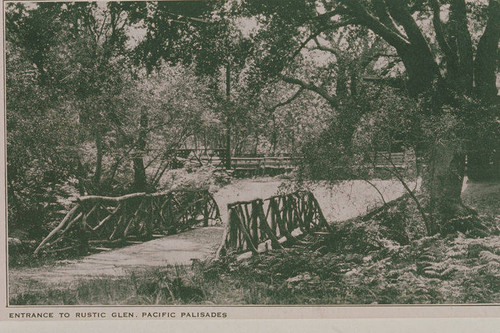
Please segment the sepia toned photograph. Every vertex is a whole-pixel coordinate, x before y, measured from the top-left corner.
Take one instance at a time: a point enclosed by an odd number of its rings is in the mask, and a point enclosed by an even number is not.
[[[71,319],[170,319],[226,319],[228,306],[259,306],[262,313],[275,306],[328,306],[362,306],[376,309],[389,305],[498,305],[500,299],[500,0],[209,0],[205,1],[3,1],[6,178],[5,182],[6,294],[8,307],[61,306],[92,306],[72,313]],[[13,319],[65,319],[61,312],[26,311],[9,314]],[[191,306],[182,311],[154,310],[127,311],[129,306]],[[128,306],[111,313],[92,311],[97,306]]]

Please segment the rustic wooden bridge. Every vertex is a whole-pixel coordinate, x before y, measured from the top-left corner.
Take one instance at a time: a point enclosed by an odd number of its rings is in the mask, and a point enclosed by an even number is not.
[[[54,228],[35,250],[35,256],[43,249],[47,252],[57,252],[78,248],[82,254],[92,249],[103,250],[107,248],[121,246],[127,243],[135,243],[151,239],[155,236],[174,234],[197,225],[208,226],[212,222],[220,220],[220,213],[216,202],[208,190],[197,190],[193,191],[180,190],[153,194],[135,193],[119,197],[87,196],[76,198],[73,206],[58,226]]]
[[[77,250],[82,254],[143,242],[159,236],[175,234],[196,226],[208,226],[220,220],[220,212],[217,204],[208,190],[186,191],[179,190],[152,194],[136,193],[118,197],[86,196],[75,199],[73,207],[59,224],[43,240],[36,249],[34,253]],[[272,248],[281,248],[286,244],[302,243],[298,236],[309,233],[323,231],[332,232],[315,197],[311,192],[299,191],[293,193],[274,196],[268,198],[228,203],[228,217],[221,245],[216,253],[217,257],[224,254],[249,251],[256,253]]]
[[[229,253],[240,253],[248,251],[255,253],[263,252],[271,248],[283,248],[284,243],[292,244],[301,243],[298,236],[309,233],[323,231],[334,232],[328,224],[315,197],[311,192],[298,191],[293,193],[275,196],[263,200],[241,201],[228,204],[229,217],[221,246],[217,253],[217,257]]]

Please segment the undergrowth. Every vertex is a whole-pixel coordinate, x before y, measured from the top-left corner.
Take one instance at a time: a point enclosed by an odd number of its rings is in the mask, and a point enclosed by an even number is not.
[[[21,293],[12,298],[10,304],[201,304],[426,304],[495,303],[500,302],[500,238],[496,236],[474,239],[460,234],[443,239],[428,237],[402,245],[389,241],[381,243],[380,247],[367,250],[354,249],[336,253],[300,248],[277,250],[239,262],[232,256],[216,262],[196,262],[191,269],[183,268],[151,271],[143,274],[132,273],[126,277],[116,279],[104,278],[80,282],[75,289],[52,287]]]

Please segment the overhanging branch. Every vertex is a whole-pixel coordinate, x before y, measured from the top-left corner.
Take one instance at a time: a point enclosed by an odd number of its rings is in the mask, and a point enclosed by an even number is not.
[[[337,57],[340,57],[341,55],[341,51],[339,48],[335,47],[330,47],[324,46],[320,44],[317,38],[314,39],[314,40],[316,44],[316,47],[312,48],[314,49],[322,51],[331,53]]]
[[[336,97],[329,94],[324,88],[320,87],[317,86],[310,82],[305,82],[299,79],[290,77],[289,76],[281,75],[281,79],[285,82],[292,84],[299,85],[301,88],[312,91],[319,95],[329,102],[330,105],[334,106],[338,106],[339,103],[337,98]]]
[[[452,52],[451,48],[446,40],[440,16],[441,11],[440,6],[439,0],[430,0],[430,5],[432,9],[433,15],[433,22],[434,28],[436,35],[436,39],[448,62],[456,63],[457,59],[456,60],[456,55]]]
[[[291,97],[286,100],[275,105],[271,108],[270,107],[270,112],[272,113],[278,108],[286,105],[290,103],[300,96],[300,95],[304,90],[303,86],[302,88],[301,86]]]
[[[357,23],[357,20],[353,19],[350,19],[339,22],[333,23],[334,24],[326,25],[322,26],[316,30],[302,42],[299,46],[294,52],[291,57],[291,59],[294,59],[308,43],[312,40],[316,38],[322,33],[329,30],[337,29],[341,27]]]
[[[392,46],[399,50],[407,49],[410,44],[409,41],[397,32],[389,28],[385,25],[377,18],[370,14],[362,4],[357,0],[340,0],[345,6],[351,10],[351,15],[359,19],[361,23],[386,40]]]

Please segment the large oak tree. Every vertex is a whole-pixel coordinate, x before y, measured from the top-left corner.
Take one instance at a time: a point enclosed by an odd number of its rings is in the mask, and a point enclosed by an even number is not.
[[[461,202],[461,190],[468,156],[470,174],[481,174],[494,147],[481,151],[477,147],[486,144],[477,140],[498,135],[495,123],[498,118],[498,90],[496,83],[498,72],[498,48],[500,33],[500,1],[496,0],[468,2],[463,0],[299,0],[290,2],[280,0],[264,1],[248,0],[234,4],[239,13],[256,19],[259,25],[259,36],[265,49],[262,53],[261,72],[268,77],[281,77],[284,81],[314,92],[326,99],[335,110],[340,108],[341,98],[336,91],[303,77],[292,77],[288,74],[293,66],[297,66],[294,58],[315,41],[321,47],[317,40],[333,40],[339,29],[359,27],[370,30],[376,38],[384,41],[391,51],[395,53],[403,65],[406,83],[405,88],[407,95],[420,104],[421,131],[428,134],[415,147],[426,159],[426,167],[423,176],[423,200],[431,224],[429,232],[434,233],[471,228],[463,221],[475,214]],[[499,145],[493,140],[490,145]]]

